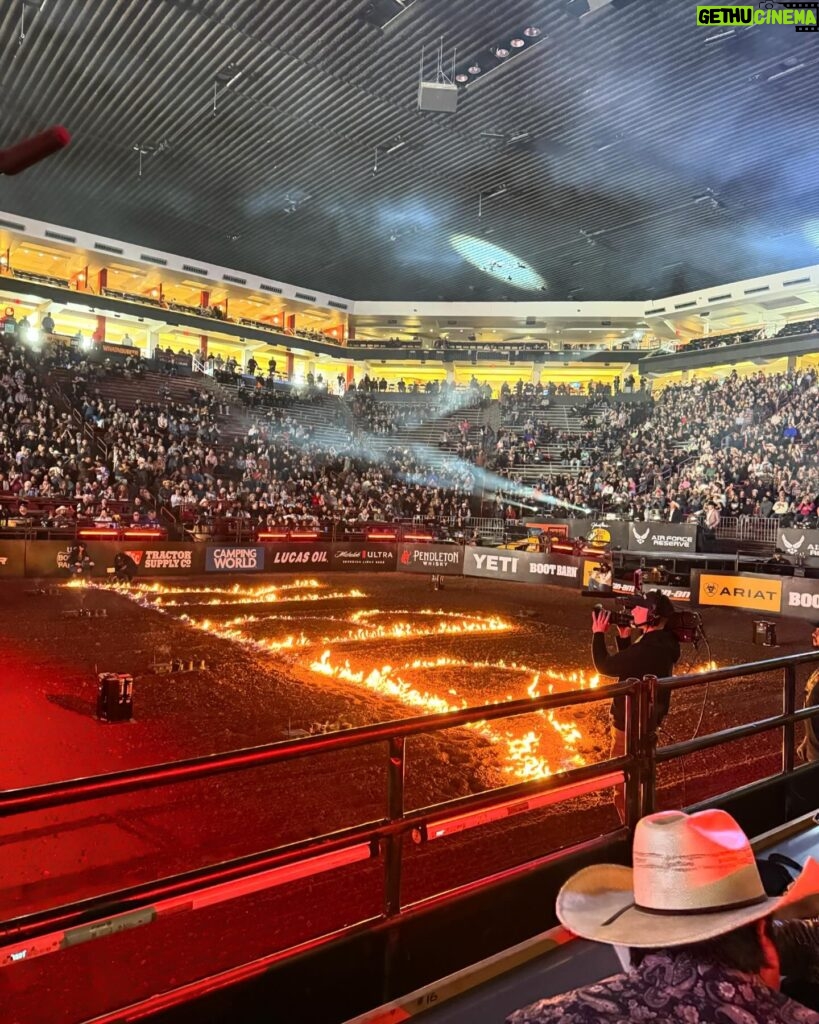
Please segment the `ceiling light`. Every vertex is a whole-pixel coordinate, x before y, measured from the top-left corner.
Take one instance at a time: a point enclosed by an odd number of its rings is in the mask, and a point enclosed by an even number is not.
[[[470,80],[468,74],[461,73],[456,75],[455,76],[455,81],[460,84],[466,83]]]
[[[525,28],[523,33],[525,37],[531,38],[535,38],[541,35],[541,31],[538,27],[530,26]]]
[[[496,47],[493,52],[496,57],[502,59],[508,57],[510,54],[510,50],[504,47]]]
[[[474,75],[480,74],[482,69],[479,65],[475,64],[469,66],[468,71],[469,74]]]
[[[513,38],[510,44],[512,48],[519,49],[525,46],[525,40],[520,38]]]

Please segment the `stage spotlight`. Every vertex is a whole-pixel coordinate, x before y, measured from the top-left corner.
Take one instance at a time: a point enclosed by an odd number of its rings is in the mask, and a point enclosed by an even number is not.
[[[530,26],[525,28],[523,34],[528,38],[536,38],[540,36],[542,30],[534,26]]]
[[[455,81],[460,84],[463,84],[469,81],[469,75],[461,73],[455,75]]]
[[[510,44],[512,48],[519,49],[525,46],[525,40],[520,38],[513,38]]]
[[[478,64],[474,64],[469,66],[467,70],[470,75],[477,75],[481,73],[481,68]]]
[[[496,47],[492,52],[496,58],[503,59],[509,57],[510,53],[510,50],[504,47]]]

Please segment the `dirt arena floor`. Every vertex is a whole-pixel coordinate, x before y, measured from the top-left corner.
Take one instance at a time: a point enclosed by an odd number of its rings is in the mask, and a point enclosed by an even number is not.
[[[454,578],[434,593],[426,577],[339,574],[318,580],[303,575],[169,580],[123,592],[5,581],[0,591],[0,635],[4,652],[0,706],[0,742],[5,790],[273,742],[295,733],[359,725],[591,685],[590,602],[569,590]],[[0,820],[0,919],[5,920],[384,816],[386,753],[380,746]],[[0,975],[0,1021],[27,1024],[75,1022],[379,913],[384,865],[375,862],[349,867],[2,969]],[[607,756],[608,707],[599,703],[409,741],[406,807],[416,808]],[[410,902],[616,827],[609,793],[600,793],[406,850],[402,900]],[[658,780],[661,806],[681,806],[775,772],[779,759],[779,737],[771,734],[665,766]],[[779,712],[781,700],[778,674],[677,692],[660,740],[668,743]],[[705,610],[712,657],[720,666],[808,648],[809,625],[780,619],[776,651],[753,646],[750,613]],[[103,725],[94,717],[98,671],[129,672],[135,677],[135,722]],[[708,654],[687,649],[682,668],[702,666]],[[175,659],[196,663],[193,671],[166,673],[162,668]],[[81,618],[79,610],[106,614]]]

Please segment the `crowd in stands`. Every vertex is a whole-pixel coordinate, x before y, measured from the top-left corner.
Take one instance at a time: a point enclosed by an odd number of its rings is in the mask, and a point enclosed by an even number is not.
[[[722,516],[778,517],[783,525],[815,523],[819,490],[818,429],[814,413],[819,396],[816,370],[811,369],[788,373],[740,378],[734,371],[726,380],[701,380],[668,388],[648,405],[631,406],[615,403],[597,409],[595,426],[580,441],[594,442],[604,457],[582,458],[568,469],[535,482],[534,497],[543,495],[601,512],[613,512],[632,518],[660,518],[678,522],[703,514],[712,505]],[[502,503],[508,490],[500,489],[496,502]]]
[[[0,349],[0,499],[0,515],[6,523],[11,518],[24,523],[35,522],[35,505],[48,498],[51,507],[45,517],[54,526],[68,525],[79,520],[92,520],[107,508],[126,503],[117,513],[126,512],[131,519],[135,510],[141,522],[143,507],[156,504],[150,494],[141,494],[136,482],[113,474],[91,439],[69,412],[60,409],[39,378],[26,349],[6,336]]]
[[[642,402],[623,401],[610,385],[593,381],[575,407],[573,428],[551,422],[543,414],[554,397],[578,394],[571,386],[553,384],[504,386],[501,395],[502,426],[463,419],[440,430],[439,444],[461,460],[451,468],[438,470],[416,445],[401,445],[401,433],[465,405],[486,405],[486,386],[473,377],[469,388],[456,392],[447,384],[404,403],[383,401],[367,375],[341,404],[318,378],[307,384],[299,399],[320,405],[322,423],[335,432],[331,442],[295,417],[291,390],[267,388],[266,377],[251,375],[251,396],[257,395],[259,381],[268,400],[249,410],[247,436],[223,440],[221,426],[228,400],[205,378],[194,379],[182,400],[163,388],[128,412],[104,396],[107,376],[144,373],[139,361],[95,364],[62,344],[37,353],[18,333],[4,333],[0,380],[0,493],[17,498],[64,497],[64,509],[104,522],[117,514],[159,517],[163,507],[188,521],[224,516],[264,523],[332,523],[398,518],[468,517],[476,466],[515,479],[518,467],[553,462],[540,478],[527,480],[529,498],[638,518],[687,519],[714,507],[724,515],[778,518],[783,525],[816,523],[819,482],[815,409],[819,396],[816,370],[705,380],[673,386],[653,397],[645,390]],[[58,405],[44,386],[42,374],[57,365],[71,367],[69,392],[80,421]],[[507,515],[511,488],[498,489],[497,513]],[[373,449],[372,436],[395,439],[395,443]],[[639,389],[633,378],[625,387]]]
[[[746,331],[704,336],[692,339],[688,342],[677,346],[678,351],[704,350],[746,344],[751,342],[769,340],[774,338],[819,333],[819,317],[812,320],[796,322],[788,324],[777,330],[767,326],[750,329]],[[658,350],[654,355],[668,354]]]

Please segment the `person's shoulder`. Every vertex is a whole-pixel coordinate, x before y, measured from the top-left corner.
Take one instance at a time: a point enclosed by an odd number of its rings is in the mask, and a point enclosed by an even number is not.
[[[642,993],[640,984],[634,985],[634,976],[620,974],[593,985],[571,991],[535,1002],[512,1013],[506,1019],[506,1024],[551,1024],[555,1022],[578,1024],[603,1024],[607,1021],[614,1023],[631,1019],[630,1008],[641,1000]]]

